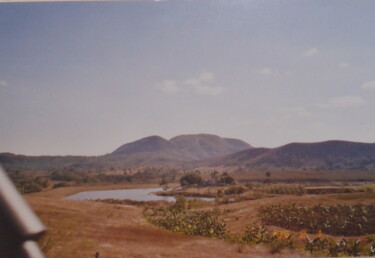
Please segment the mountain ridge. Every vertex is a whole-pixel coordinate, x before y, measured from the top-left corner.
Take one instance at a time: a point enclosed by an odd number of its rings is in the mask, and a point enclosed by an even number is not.
[[[223,138],[217,135],[205,134],[189,134],[185,135],[179,135],[167,140],[164,138],[156,135],[145,137],[135,141],[122,145],[110,154],[121,155],[152,152],[169,153],[183,157],[187,160],[195,160],[206,159],[226,155],[250,148],[252,148],[252,146],[241,140],[229,138]]]
[[[375,143],[369,143],[355,142],[336,140],[329,140],[329,141],[310,143],[298,143],[300,142],[291,143],[275,148],[268,149],[266,148],[256,148],[251,150],[247,150],[230,155],[220,162],[220,166],[243,166],[250,169],[284,169],[288,168],[293,169],[307,169],[320,170],[318,169],[334,170],[347,169],[345,170],[366,169],[375,170]],[[217,162],[213,165],[219,165]]]
[[[123,168],[147,166],[164,166],[185,169],[203,168],[212,169],[221,167],[232,168],[245,168],[249,170],[282,170],[286,169],[299,170],[358,170],[375,171],[375,143],[369,143],[333,140],[311,143],[295,142],[274,148],[255,148],[243,141],[237,139],[225,138],[208,134],[180,135],[168,140],[162,137],[154,135],[121,145],[111,153],[99,156],[34,156],[18,155],[10,153],[0,153],[0,161],[5,167],[10,169],[49,170],[56,168],[76,168],[93,170],[98,169],[107,169],[112,167]]]

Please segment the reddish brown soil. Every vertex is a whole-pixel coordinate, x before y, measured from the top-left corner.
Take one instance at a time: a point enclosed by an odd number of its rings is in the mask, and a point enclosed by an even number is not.
[[[94,257],[95,253],[99,251],[100,257],[225,257],[267,257],[271,256],[269,249],[259,246],[241,246],[220,240],[214,240],[205,238],[188,236],[163,230],[146,222],[142,214],[142,208],[133,206],[108,204],[95,202],[66,200],[55,198],[49,198],[33,195],[26,198],[43,221],[49,228],[49,233],[40,244],[46,253],[47,257]],[[272,257],[300,257],[299,253],[288,251],[283,252]],[[251,205],[243,211],[247,213],[255,207]],[[246,208],[246,202],[242,204]]]

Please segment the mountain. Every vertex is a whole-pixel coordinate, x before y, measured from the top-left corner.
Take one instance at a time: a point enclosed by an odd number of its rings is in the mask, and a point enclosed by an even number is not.
[[[235,168],[239,167],[249,170],[281,170],[285,169],[298,170],[360,170],[375,171],[375,144],[343,141],[330,141],[314,143],[292,143],[276,148],[254,148],[241,140],[224,138],[218,136],[205,134],[197,134],[195,135],[181,135],[168,140],[158,136],[152,136],[122,145],[111,153],[105,155],[88,157],[84,156],[33,156],[17,155],[9,153],[0,153],[0,162],[6,169],[14,170],[44,171],[58,169],[81,171],[101,171],[113,168],[125,168],[147,166],[161,166],[188,169],[203,167],[226,167]]]
[[[124,164],[126,163],[133,166],[142,165],[168,165],[185,164],[190,161],[208,159],[210,158],[223,156],[247,149],[252,147],[248,144],[240,140],[220,137],[215,135],[203,134],[197,134],[195,135],[183,135],[177,136],[169,140],[169,141],[159,136],[150,136],[121,146],[110,154],[105,156],[106,159],[112,161],[121,159]]]
[[[207,159],[215,157],[223,156],[241,151],[247,149],[252,148],[252,146],[241,140],[236,139],[224,138],[215,135],[203,134],[198,134],[194,135],[181,135],[170,139],[170,143],[177,149],[186,157],[190,159],[196,160]]]
[[[216,160],[213,165],[227,166],[229,167],[238,166],[245,167],[249,169],[294,169],[298,170],[303,169],[326,170],[375,170],[375,144],[343,141],[338,141],[330,141],[314,143],[293,143],[272,149],[259,148],[251,149],[230,155],[220,160]]]
[[[240,151],[251,147],[250,145],[240,140],[234,139],[222,138],[218,136],[205,134],[199,134],[197,135],[183,135],[167,140],[159,136],[151,136],[144,138],[122,145],[111,153],[105,155],[88,157],[82,156],[31,156],[19,155],[8,153],[0,153],[0,162],[6,169],[13,170],[22,170],[43,171],[57,169],[91,170],[106,169],[113,167],[122,168],[146,166],[154,166],[191,167],[194,165],[191,161],[223,156]]]
[[[122,155],[127,154],[131,154],[149,152],[165,152],[176,151],[176,148],[167,140],[159,136],[151,136],[129,143],[125,144],[119,147],[119,148],[112,152],[112,154],[120,154]]]

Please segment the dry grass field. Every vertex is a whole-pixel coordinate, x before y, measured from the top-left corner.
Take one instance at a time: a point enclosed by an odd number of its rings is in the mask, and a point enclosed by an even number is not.
[[[270,257],[271,253],[269,247],[253,245],[243,245],[226,241],[184,235],[180,233],[173,233],[155,226],[146,221],[143,212],[144,205],[134,205],[112,204],[90,201],[76,201],[62,199],[66,196],[85,191],[134,188],[143,188],[158,187],[158,185],[142,184],[126,184],[122,185],[83,186],[75,187],[64,187],[26,195],[27,200],[48,228],[48,232],[39,243],[48,257],[95,257],[95,253],[99,253],[99,257]],[[244,232],[246,224],[259,222],[257,212],[260,205],[294,203],[303,205],[318,203],[331,205],[342,204],[347,204],[351,205],[360,203],[368,205],[375,205],[375,193],[371,191],[340,194],[327,194],[311,195],[307,194],[299,196],[290,194],[282,195],[263,195],[256,199],[241,199],[237,202],[221,204],[217,207],[231,211],[222,216],[229,232],[236,233]],[[285,249],[278,253],[271,255],[274,257],[297,257],[309,255],[300,248],[293,250]],[[210,188],[188,188],[186,192],[204,194],[217,192],[218,187]],[[200,209],[211,209],[216,205],[213,203],[194,207]],[[356,186],[365,189],[374,189],[374,185]],[[271,225],[271,230],[280,230],[282,229]],[[178,185],[169,185],[175,187]]]
[[[257,246],[241,246],[220,240],[215,240],[198,237],[191,237],[161,229],[146,222],[142,215],[142,207],[123,205],[116,205],[87,201],[75,201],[62,199],[62,197],[82,191],[125,188],[122,185],[112,186],[76,187],[56,189],[26,196],[27,200],[49,229],[46,235],[40,244],[48,257],[94,257],[98,251],[101,257],[266,257],[270,256],[268,248]],[[300,254],[289,251],[283,251],[273,257],[299,257]],[[155,187],[155,185],[127,185],[126,188]],[[244,218],[250,216],[244,214]],[[230,228],[236,228],[235,224]]]

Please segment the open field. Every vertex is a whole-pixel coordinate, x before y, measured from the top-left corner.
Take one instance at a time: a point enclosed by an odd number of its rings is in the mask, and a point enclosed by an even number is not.
[[[48,257],[94,257],[95,253],[99,252],[101,257],[247,257],[251,256],[264,257],[269,256],[269,249],[262,247],[239,246],[220,240],[215,240],[198,237],[192,237],[170,232],[156,227],[146,222],[142,214],[142,208],[134,206],[122,205],[114,205],[96,202],[63,200],[61,196],[89,189],[94,190],[90,187],[84,188],[77,187],[80,189],[57,189],[27,196],[27,200],[49,229],[49,234],[41,241],[41,245]],[[299,257],[299,254],[288,251],[284,251],[274,257]],[[98,187],[102,190],[106,187]],[[48,195],[54,197],[46,197]]]
[[[148,204],[140,205],[112,204],[90,201],[80,201],[64,200],[63,197],[84,191],[160,187],[155,184],[120,184],[116,185],[106,185],[67,187],[48,190],[37,193],[26,195],[28,201],[50,230],[40,244],[48,257],[93,257],[97,251],[101,257],[249,257],[266,257],[271,255],[269,247],[256,245],[246,245],[196,236],[187,236],[180,233],[174,233],[157,227],[149,223],[144,216],[143,210]],[[220,216],[229,231],[234,234],[244,232],[247,224],[259,223],[258,210],[260,205],[293,203],[304,205],[319,203],[326,205],[346,204],[351,205],[360,203],[368,205],[375,205],[375,194],[371,191],[340,194],[298,195],[290,194],[259,194],[254,198],[253,189],[236,196],[245,196],[245,198],[237,198],[235,202],[203,204],[198,202],[190,204],[192,209],[209,210],[215,207],[230,211]],[[231,187],[198,187],[184,189],[188,193],[201,195],[216,194],[220,189],[223,193]],[[294,250],[284,249],[272,255],[276,257],[296,257],[309,255],[300,247]],[[288,188],[285,184],[270,186],[258,186],[259,189],[276,188]],[[354,186],[359,189],[371,189],[375,186],[369,184],[362,186]],[[277,231],[284,229],[271,225],[270,229]],[[168,186],[177,187],[176,183]]]

